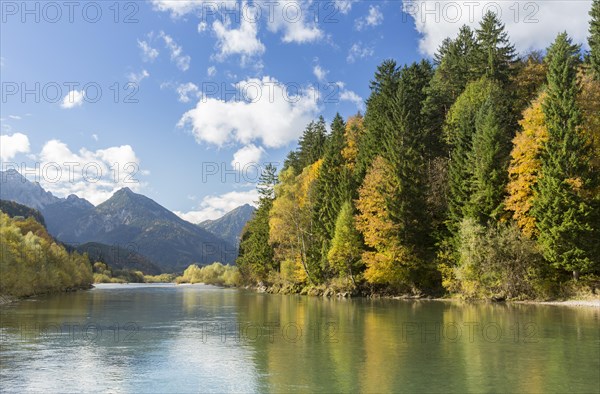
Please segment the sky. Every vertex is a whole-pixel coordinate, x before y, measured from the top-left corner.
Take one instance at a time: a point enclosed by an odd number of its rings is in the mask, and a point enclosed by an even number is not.
[[[269,162],[280,166],[308,123],[322,115],[329,124],[337,112],[346,118],[364,110],[370,82],[379,63],[391,57],[401,65],[432,56],[444,38],[454,36],[462,24],[476,25],[487,10],[498,12],[519,52],[545,49],[559,32],[567,31],[575,41],[585,45],[591,1],[354,1],[350,0],[324,1],[225,1],[195,0],[31,2],[0,1],[0,79],[2,84],[0,118],[0,158],[2,170],[13,168],[61,198],[73,193],[98,205],[123,186],[143,194],[192,222],[216,218],[244,203],[252,203],[258,198],[254,187],[261,169]]]

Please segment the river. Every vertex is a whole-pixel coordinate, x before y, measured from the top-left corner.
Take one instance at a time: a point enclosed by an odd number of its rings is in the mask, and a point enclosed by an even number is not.
[[[447,393],[516,392],[597,393],[600,389],[600,354],[599,309],[538,305],[354,299],[326,299],[305,296],[260,294],[250,291],[200,285],[140,284],[118,285],[106,284],[89,291],[34,298],[0,307],[0,379],[3,393],[46,392],[180,393],[195,392],[411,392]]]

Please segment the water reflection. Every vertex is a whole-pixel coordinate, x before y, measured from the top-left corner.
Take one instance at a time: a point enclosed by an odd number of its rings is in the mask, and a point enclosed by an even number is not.
[[[242,290],[221,289],[208,286],[136,285],[103,285],[91,291],[47,297],[2,307],[0,370],[3,392],[288,392],[292,391],[341,392],[395,392],[399,391],[460,392],[516,391],[521,392],[598,392],[600,364],[599,311],[593,308],[420,301],[370,300],[334,300],[297,296],[264,295]]]

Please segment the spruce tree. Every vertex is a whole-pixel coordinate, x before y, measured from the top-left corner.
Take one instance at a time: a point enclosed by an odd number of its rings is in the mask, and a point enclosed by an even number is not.
[[[515,61],[515,48],[510,42],[504,26],[496,14],[489,10],[484,16],[476,33],[477,49],[475,53],[474,74],[479,77],[484,76],[498,81],[503,85],[508,83],[513,73]]]
[[[316,185],[316,204],[314,208],[317,223],[318,223],[320,236],[330,240],[333,236],[335,226],[335,222],[342,204],[346,200],[350,198],[350,185],[344,158],[342,155],[342,151],[345,145],[345,126],[344,119],[337,113],[331,125],[331,134],[328,138],[323,159],[323,163],[320,169],[319,176]]]
[[[423,132],[423,120],[420,110],[426,97],[425,90],[432,76],[433,71],[430,63],[423,61],[403,68],[400,73],[399,83],[396,95],[392,99],[390,117],[386,119],[382,144],[383,148],[382,156],[391,164],[393,171],[391,175],[399,186],[398,191],[386,204],[392,218],[398,225],[401,238],[407,245],[416,246],[424,246],[428,244],[427,239],[429,219],[426,215],[426,171],[427,139]]]
[[[588,41],[590,48],[590,60],[594,74],[596,79],[600,81],[600,0],[593,0],[592,7],[589,14],[590,14],[591,18],[589,30],[590,35]]]
[[[566,33],[560,33],[547,52],[548,78],[547,98],[542,105],[548,131],[548,138],[542,147],[540,176],[535,188],[532,212],[535,218],[538,231],[538,242],[546,259],[557,268],[572,271],[576,279],[580,272],[590,271],[597,256],[593,252],[596,243],[597,225],[591,221],[594,216],[593,207],[585,197],[585,191],[589,189],[592,181],[589,165],[589,145],[578,128],[582,121],[582,115],[576,101],[578,90],[576,75],[579,62],[579,45],[574,45]]]
[[[495,82],[484,77],[478,81],[470,83],[449,111],[444,128],[446,140],[450,148],[450,159],[448,173],[449,192],[448,201],[449,210],[448,215],[448,228],[456,236],[459,224],[465,215],[465,209],[470,201],[473,190],[473,180],[474,170],[472,160],[473,141],[477,130],[476,123],[480,110],[490,97],[499,96],[501,89]]]
[[[327,139],[327,132],[324,119],[321,115],[318,120],[319,121],[309,123],[302,136],[299,141],[299,147],[298,154],[299,164],[302,169],[312,164],[323,157]]]
[[[503,203],[508,176],[507,171],[509,160],[512,136],[512,131],[505,120],[510,116],[506,103],[497,91],[492,93],[478,111],[475,121],[475,133],[473,137],[473,145],[470,160],[473,170],[471,182],[471,196],[464,209],[465,215],[474,218],[484,225],[491,220],[498,220],[503,210]]]
[[[391,107],[391,98],[395,96],[398,87],[399,71],[395,61],[391,60],[387,60],[377,67],[374,80],[370,83],[371,94],[367,101],[367,111],[365,117],[365,125],[366,131],[360,136],[358,154],[355,172],[358,183],[361,183],[371,163],[376,156],[381,153],[384,129],[387,121],[390,117]]]

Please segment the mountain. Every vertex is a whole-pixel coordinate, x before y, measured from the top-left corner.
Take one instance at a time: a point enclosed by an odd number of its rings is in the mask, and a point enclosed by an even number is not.
[[[32,182],[23,177],[20,173],[13,169],[5,171],[0,171],[0,199],[5,200],[14,201],[35,209],[40,210],[47,205],[61,200],[50,192],[44,190],[38,182]]]
[[[247,203],[229,212],[220,218],[215,220],[207,220],[198,224],[198,226],[225,240],[237,248],[240,240],[242,231],[247,222],[251,219],[256,209]]]
[[[1,173],[0,197],[32,207],[38,207],[45,218],[50,233],[59,240],[75,246],[91,242],[101,243],[134,251],[146,257],[164,272],[172,272],[181,271],[194,262],[203,265],[218,261],[224,263],[233,263],[237,255],[237,248],[225,240],[194,224],[187,222],[149,198],[125,188],[118,191],[108,200],[95,207],[86,200],[73,195],[66,198],[59,198],[44,190],[39,184],[30,182],[16,172]]]

